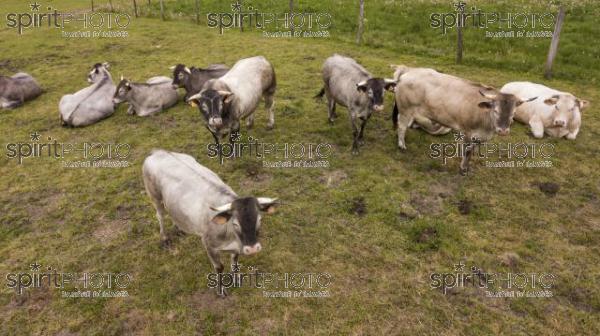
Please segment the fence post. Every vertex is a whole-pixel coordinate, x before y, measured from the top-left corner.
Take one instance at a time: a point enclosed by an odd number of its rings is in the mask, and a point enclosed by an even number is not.
[[[545,67],[545,73],[544,75],[546,79],[550,79],[552,76],[552,68],[555,56],[557,52],[559,41],[560,34],[565,15],[565,9],[561,6],[559,10],[558,16],[557,20],[555,24],[553,35],[549,51]]]
[[[94,12],[94,0],[91,0],[91,11]]]
[[[199,1],[201,0],[195,0],[195,8],[196,18],[196,22],[199,26],[200,22],[200,6]]]
[[[136,19],[138,16],[137,5],[136,0],[133,0],[134,12]]]
[[[294,24],[293,20],[294,6],[293,0],[289,0],[289,6],[290,24],[290,29],[293,36],[294,30]]]
[[[160,0],[160,8],[161,18],[164,22],[165,19],[164,10],[164,5],[163,0]]]
[[[458,20],[457,31],[457,44],[456,57],[456,61],[457,65],[462,63],[463,53],[463,30],[464,20],[463,22],[464,16],[464,7],[461,6],[458,11],[459,16]]]
[[[112,0],[109,0],[110,11],[113,12],[114,12],[114,10]]]
[[[358,25],[358,29],[357,34],[356,43],[360,45],[362,38],[363,31],[364,27],[364,0],[360,0],[359,18]]]

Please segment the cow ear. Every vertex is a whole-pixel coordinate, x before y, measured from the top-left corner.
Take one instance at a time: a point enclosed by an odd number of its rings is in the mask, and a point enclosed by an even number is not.
[[[589,101],[585,100],[581,100],[577,99],[580,110],[582,110],[588,107],[589,105]]]
[[[558,101],[559,100],[559,96],[556,95],[544,100],[544,103],[551,106],[551,105],[555,105]]]
[[[395,81],[391,79],[384,79],[385,84],[384,85],[384,86],[387,91],[394,92],[395,88],[397,84],[396,81]]]
[[[367,90],[367,83],[366,81],[362,81],[362,82],[356,84],[356,87],[357,91],[362,92],[366,92]]]
[[[478,106],[483,109],[490,109],[494,106],[493,105],[491,102],[483,101],[479,103]]]
[[[213,217],[212,221],[217,224],[222,225],[226,224],[230,219],[232,215],[228,212],[223,212],[218,214]]]
[[[258,204],[259,202],[259,207],[261,211],[266,211],[268,215],[274,213],[278,204],[277,199],[265,198],[264,198],[260,197],[262,198],[257,198]]]
[[[229,103],[233,100],[234,96],[234,95],[232,92],[228,91],[223,91],[219,90],[218,93],[221,97],[225,103]]]
[[[537,97],[533,97],[526,100],[519,100],[516,104],[516,106],[519,106],[523,104],[524,103],[530,102],[535,100],[539,97],[535,96]]]

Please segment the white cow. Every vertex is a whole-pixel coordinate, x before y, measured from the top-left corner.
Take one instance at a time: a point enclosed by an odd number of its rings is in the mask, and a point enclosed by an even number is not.
[[[542,138],[545,133],[550,136],[559,138],[564,137],[568,139],[574,140],[578,134],[581,124],[581,111],[589,105],[588,101],[582,100],[567,92],[563,92],[547,87],[543,85],[529,82],[511,82],[502,87],[501,92],[505,93],[509,93],[526,100],[531,97],[538,97],[538,99],[529,104],[522,105],[517,108],[514,119],[518,121],[529,125],[535,138]]]

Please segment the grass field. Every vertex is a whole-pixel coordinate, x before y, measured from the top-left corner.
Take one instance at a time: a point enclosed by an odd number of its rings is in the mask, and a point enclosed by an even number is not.
[[[66,39],[56,30],[45,28],[29,31],[19,38],[12,29],[0,28],[0,74],[7,75],[21,69],[37,77],[47,93],[19,109],[0,112],[0,137],[4,154],[8,143],[30,143],[33,131],[64,143],[125,143],[131,145],[130,168],[65,169],[59,160],[50,157],[28,158],[21,164],[3,154],[0,164],[0,250],[0,335],[68,335],[313,334],[398,335],[415,334],[478,335],[495,334],[596,335],[600,333],[600,162],[597,18],[590,15],[565,27],[565,39],[561,42],[555,80],[544,80],[540,75],[548,41],[498,54],[506,47],[465,36],[470,49],[462,66],[453,63],[451,42],[438,39],[426,43],[428,22],[414,23],[415,31],[375,31],[378,20],[369,16],[365,46],[355,46],[350,28],[334,27],[331,39],[264,39],[258,31],[227,31],[224,35],[185,19],[143,17],[132,21],[127,39]],[[386,112],[372,116],[366,130],[366,143],[357,157],[350,154],[351,132],[344,108],[333,127],[327,123],[326,104],[311,98],[321,89],[320,68],[323,60],[335,52],[352,56],[378,76],[391,76],[390,63],[430,67],[498,87],[513,80],[530,80],[568,91],[592,102],[583,113],[583,125],[576,141],[532,138],[526,125],[514,124],[510,137],[493,141],[555,144],[554,168],[540,169],[486,169],[483,159],[474,159],[469,177],[459,177],[456,158],[445,165],[429,157],[431,142],[454,142],[453,135],[435,137],[413,129],[407,133],[408,150],[400,153],[390,119],[392,96],[386,96]],[[124,105],[111,117],[90,127],[74,129],[60,127],[57,104],[62,95],[84,88],[87,73],[94,63],[109,61],[114,79],[122,75],[139,82],[156,75],[170,75],[169,67],[177,63],[200,66],[212,63],[234,64],[240,58],[263,54],[275,66],[277,81],[275,129],[267,132],[264,107],[258,109],[254,130],[242,129],[243,134],[271,143],[330,143],[333,147],[329,168],[265,168],[254,158],[228,160],[222,165],[206,155],[206,144],[212,141],[197,110],[181,103],[168,111],[148,118],[128,116]],[[160,248],[157,219],[142,186],[141,163],[154,147],[187,153],[219,174],[238,194],[277,197],[283,202],[275,214],[263,217],[262,253],[239,262],[270,273],[327,272],[333,276],[329,298],[265,298],[259,289],[233,289],[229,298],[219,298],[207,286],[206,274],[213,271],[198,237],[177,235],[168,219],[166,223],[174,244],[168,249]],[[5,285],[5,274],[27,272],[34,262],[66,272],[128,272],[133,278],[127,298],[62,298],[59,290],[45,286],[17,294]],[[481,288],[456,288],[447,293],[431,288],[430,273],[451,273],[459,261],[480,267],[485,273],[550,273],[556,276],[551,298],[489,298]],[[379,23],[396,22],[394,14],[422,2],[386,1],[391,8]],[[0,5],[0,22],[8,12],[30,12],[21,1],[7,0]],[[385,42],[388,36],[401,32],[410,47],[393,46]],[[61,9],[86,9],[87,3],[71,0],[60,2]],[[553,182],[560,187],[554,195],[539,186]],[[569,9],[583,12],[596,6]],[[444,49],[432,55],[436,45]]]

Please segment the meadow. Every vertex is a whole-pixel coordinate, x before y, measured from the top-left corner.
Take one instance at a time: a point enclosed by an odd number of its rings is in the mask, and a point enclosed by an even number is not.
[[[0,161],[0,335],[212,335],[229,334],[478,335],[493,334],[600,335],[600,150],[599,67],[597,2],[568,2],[568,13],[552,80],[541,77],[549,39],[488,41],[476,30],[465,30],[466,51],[463,65],[454,64],[454,31],[444,36],[429,27],[428,12],[452,11],[451,3],[424,1],[367,1],[367,22],[363,45],[355,45],[356,2],[352,1],[299,1],[297,8],[331,12],[334,20],[330,39],[263,38],[259,30],[228,30],[223,34],[193,22],[193,1],[165,1],[169,14],[166,21],[159,19],[155,0],[150,8],[140,7],[142,17],[133,19],[125,39],[66,39],[54,28],[39,28],[18,36],[12,28],[0,27],[0,75],[22,70],[35,76],[47,92],[18,110],[0,111],[0,137],[4,152]],[[391,77],[390,64],[430,67],[498,87],[512,80],[534,81],[572,93],[590,101],[578,139],[533,139],[527,126],[514,123],[509,138],[494,138],[494,142],[554,144],[553,168],[486,168],[484,159],[474,159],[469,177],[459,177],[457,158],[445,164],[430,157],[430,144],[455,141],[452,134],[436,137],[414,129],[407,133],[407,151],[398,151],[391,120],[392,94],[387,94],[385,111],[370,118],[360,156],[351,155],[351,132],[345,109],[339,106],[336,124],[327,124],[327,105],[312,98],[321,88],[320,70],[323,60],[335,52],[351,56],[377,76]],[[267,131],[264,107],[257,109],[254,129],[241,128],[244,135],[270,143],[328,143],[333,147],[328,168],[265,168],[259,159],[248,157],[220,162],[207,156],[206,145],[212,141],[196,108],[180,103],[168,111],[146,118],[128,116],[124,105],[111,117],[87,128],[65,128],[60,125],[57,106],[61,96],[86,86],[86,76],[93,63],[109,61],[114,80],[122,75],[137,82],[158,75],[170,76],[169,67],[178,63],[199,66],[215,63],[234,64],[239,58],[262,54],[273,63],[278,79],[274,130]],[[330,273],[333,277],[327,298],[268,298],[255,288],[232,289],[230,297],[220,298],[207,285],[207,275],[212,269],[198,236],[178,235],[168,219],[167,227],[174,244],[161,249],[156,215],[144,191],[140,165],[154,147],[190,154],[217,174],[239,194],[280,198],[281,205],[275,214],[263,217],[262,252],[251,258],[240,258],[241,265],[272,273]],[[60,290],[50,287],[32,288],[19,295],[5,285],[5,274],[27,272],[33,262],[65,272],[127,272],[133,278],[126,298],[62,298]],[[61,160],[45,156],[25,159],[21,164],[5,155],[8,143],[30,143],[33,132],[62,143],[122,143],[131,145],[130,168],[64,168]],[[479,267],[483,273],[552,273],[555,277],[550,298],[489,298],[485,290],[470,285],[444,292],[431,286],[431,273],[455,273],[456,263]],[[548,11],[542,1],[475,2],[500,11],[523,7]],[[0,22],[10,12],[31,12],[20,0],[4,0],[0,6]],[[43,1],[62,10],[88,11],[87,1]],[[226,2],[202,1],[202,6],[216,12],[231,10]],[[286,10],[286,1],[264,1],[261,7],[277,12]],[[114,1],[115,10],[130,10],[130,1]]]

